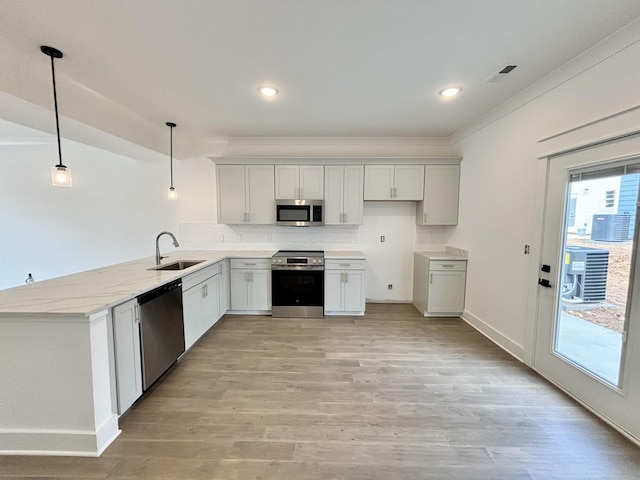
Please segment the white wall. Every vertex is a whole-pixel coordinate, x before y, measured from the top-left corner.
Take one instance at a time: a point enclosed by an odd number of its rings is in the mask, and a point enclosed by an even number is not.
[[[619,35],[611,38],[554,74],[557,79],[556,86],[545,92],[536,86],[521,95],[529,99],[527,103],[500,118],[481,121],[485,126],[458,142],[455,146],[463,156],[459,226],[452,232],[451,244],[469,251],[466,306],[465,316],[499,342],[522,357],[527,340],[527,316],[535,305],[535,298],[531,298],[532,271],[537,268],[541,233],[533,229],[541,220],[535,216],[537,206],[544,194],[544,187],[537,182],[539,171],[546,164],[536,158],[539,153],[539,140],[640,105],[638,90],[640,83],[640,23],[636,22]],[[531,255],[524,255],[524,244],[532,245]],[[544,79],[542,85],[548,86],[553,79]],[[509,112],[506,105],[501,111]]]
[[[157,161],[139,161],[71,141],[62,141],[63,162],[72,169],[74,186],[70,188],[52,187],[50,177],[50,168],[57,163],[57,147],[54,136],[46,145],[0,145],[0,163],[3,173],[0,177],[0,289],[23,285],[28,273],[32,273],[36,281],[155,254],[155,236],[162,230],[178,231],[178,219],[185,202],[168,202],[166,195],[169,184],[169,160],[160,156]],[[174,175],[181,195],[182,169],[181,162],[174,162]],[[169,238],[162,238],[161,245],[164,251],[173,249]]]

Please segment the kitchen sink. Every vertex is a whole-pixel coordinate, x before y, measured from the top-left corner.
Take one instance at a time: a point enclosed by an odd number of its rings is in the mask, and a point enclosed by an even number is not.
[[[185,269],[201,263],[206,260],[179,260],[181,261],[176,261],[166,264],[158,266],[148,269],[149,270],[183,270]]]

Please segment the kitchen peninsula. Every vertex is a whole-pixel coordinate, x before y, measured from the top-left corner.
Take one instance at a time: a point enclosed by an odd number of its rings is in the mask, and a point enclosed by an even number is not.
[[[150,257],[0,291],[0,406],[0,454],[30,454],[98,456],[119,434],[114,368],[113,335],[111,326],[110,309],[154,288],[197,271],[226,258],[238,257],[269,258],[274,251],[173,251],[169,261],[182,260],[205,260],[197,265],[181,271],[148,270],[155,266],[154,258]]]

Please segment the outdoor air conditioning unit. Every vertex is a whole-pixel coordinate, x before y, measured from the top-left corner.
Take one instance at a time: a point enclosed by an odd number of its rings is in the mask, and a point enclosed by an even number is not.
[[[565,259],[562,290],[562,295],[564,299],[580,302],[596,302],[605,300],[609,254],[609,250],[578,246],[567,246],[565,250]]]
[[[629,234],[630,215],[626,214],[603,214],[601,215],[593,215],[592,222],[592,228],[591,239],[601,241],[620,242],[628,240]]]

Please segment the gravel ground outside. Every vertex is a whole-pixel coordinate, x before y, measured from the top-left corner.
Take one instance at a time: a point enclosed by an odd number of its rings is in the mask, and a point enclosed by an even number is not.
[[[572,309],[569,304],[565,312],[619,333],[623,332],[628,287],[633,245],[631,241],[623,242],[600,242],[569,235],[567,245],[584,246],[609,250],[609,260],[605,302],[615,307],[597,306],[587,309]]]

